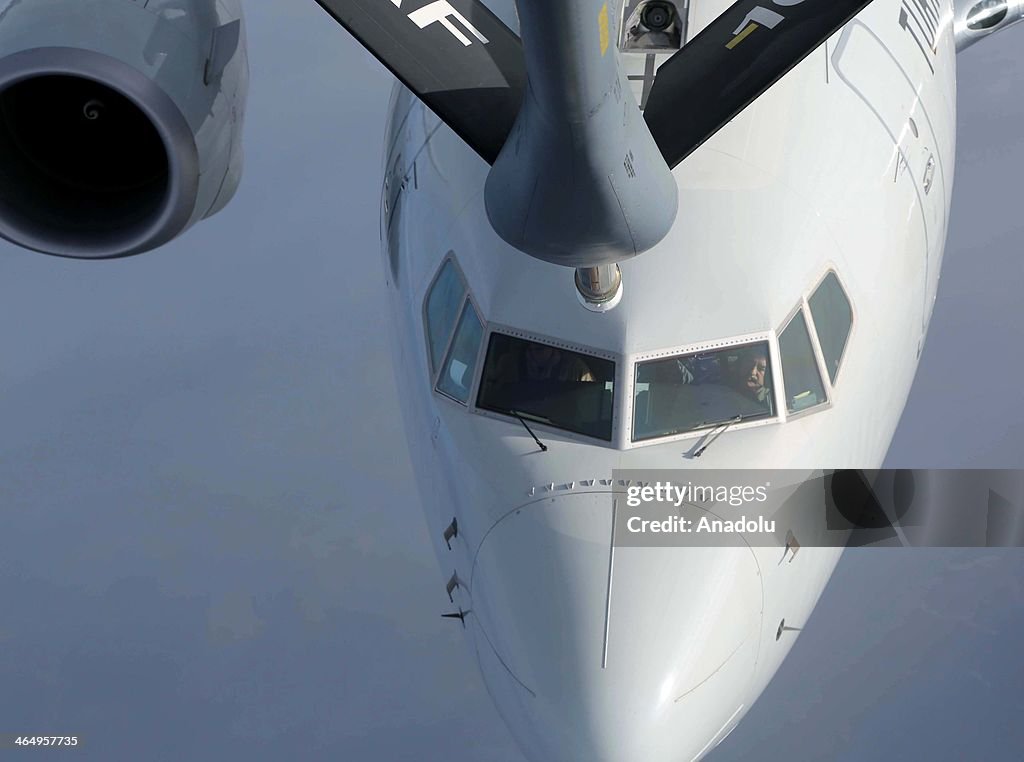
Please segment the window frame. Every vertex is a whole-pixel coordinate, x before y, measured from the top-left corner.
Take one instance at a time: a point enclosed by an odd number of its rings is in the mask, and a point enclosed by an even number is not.
[[[572,431],[531,419],[526,419],[531,429],[571,440],[612,449],[621,449],[618,443],[622,413],[619,390],[624,382],[623,371],[626,363],[624,355],[566,341],[546,335],[523,330],[499,323],[484,323],[484,338],[481,343],[483,359],[478,358],[470,399],[469,411],[483,417],[509,422],[522,426],[516,417],[502,412],[480,407],[478,403],[480,382],[482,378],[486,352],[493,334],[499,334],[526,341],[549,345],[562,350],[588,355],[612,362],[614,366],[612,400],[611,438],[607,440]]]
[[[479,375],[478,367],[484,354],[482,350],[487,328],[478,309],[471,299],[467,290],[459,315],[456,320],[439,367],[434,376],[434,391],[441,396],[453,401],[464,407],[469,408],[469,402],[473,397]],[[441,387],[441,376],[448,363],[462,319],[467,307],[472,310],[481,328],[481,339],[477,346],[472,378],[467,386],[467,401],[462,401],[445,391]]]
[[[612,400],[611,440],[605,440],[532,420],[528,423],[533,430],[565,439],[621,451],[701,438],[714,430],[713,426],[675,434],[634,441],[636,367],[643,362],[766,342],[769,348],[774,412],[771,416],[733,424],[729,430],[735,431],[785,423],[828,410],[834,406],[835,390],[840,382],[841,372],[859,320],[857,307],[835,265],[830,262],[775,330],[761,331],[645,352],[622,354],[486,320],[454,251],[450,249],[439,263],[423,295],[421,307],[425,361],[432,393],[476,415],[519,425],[515,416],[477,406],[487,350],[493,334],[497,333],[611,361],[615,365]],[[801,311],[804,318],[826,398],[824,402],[798,412],[789,412],[785,395],[784,374],[778,338]],[[835,384],[830,377],[809,303],[810,296],[819,288],[830,273],[834,274],[850,307],[852,324],[839,361]],[[462,402],[439,389],[440,375],[444,368],[457,333],[460,319],[468,302],[481,326],[482,338],[477,348],[474,371],[468,391],[468,402]],[[450,260],[463,285],[464,293],[437,368],[432,368],[427,310],[428,299],[445,265]]]
[[[785,421],[791,421],[832,408],[833,402],[833,391],[828,379],[827,370],[815,327],[811,318],[807,294],[802,294],[796,307],[789,312],[776,331],[777,340],[782,334],[787,329],[798,314],[802,314],[804,319],[818,371],[819,379],[826,397],[825,401],[808,408],[794,412],[789,412],[785,392],[784,368],[782,364],[781,350],[779,354],[779,364],[783,374],[782,382],[783,408],[785,408]]]
[[[844,281],[834,264],[829,263],[820,277],[815,281],[813,286],[802,295],[802,302],[806,307],[806,313],[805,317],[812,334],[812,341],[821,364],[822,380],[827,386],[826,391],[831,402],[832,396],[831,391],[837,388],[842,376],[842,370],[855,333],[858,320],[857,308]],[[838,360],[835,383],[832,380],[820,343],[818,331],[809,303],[810,298],[822,285],[827,278],[829,274],[834,274],[850,310],[851,319],[849,332]]]
[[[475,391],[478,383],[482,348],[485,343],[482,339],[476,353],[476,365],[471,383],[468,389],[468,402],[463,402],[440,389],[440,375],[446,364],[457,333],[462,315],[468,303],[475,313],[477,319],[481,326],[482,336],[486,337],[488,332],[488,324],[483,318],[482,312],[472,293],[469,284],[453,250],[449,250],[439,263],[423,295],[421,307],[421,316],[423,327],[424,352],[426,357],[426,366],[431,387],[433,393],[469,410],[469,402],[475,400]],[[445,266],[450,261],[463,285],[463,292],[452,327],[448,334],[438,365],[434,369],[430,349],[430,332],[428,318],[428,304],[430,296]]]
[[[786,421],[785,405],[778,405],[780,399],[784,400],[779,349],[776,334],[769,330],[716,340],[678,346],[668,349],[632,354],[626,358],[629,369],[627,384],[623,387],[627,395],[624,401],[624,425],[620,431],[619,448],[626,450],[681,441],[699,439],[706,436],[721,424],[674,434],[637,440],[633,440],[635,414],[636,372],[639,365],[644,362],[693,354],[705,351],[718,351],[767,341],[772,378],[772,390],[774,411],[772,415],[747,421],[738,422],[730,426],[729,432],[779,424]]]

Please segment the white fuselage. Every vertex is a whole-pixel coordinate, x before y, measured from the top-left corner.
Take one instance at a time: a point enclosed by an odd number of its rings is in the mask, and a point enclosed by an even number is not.
[[[795,640],[795,631],[776,638],[780,622],[803,627],[842,550],[805,546],[791,563],[779,563],[781,547],[736,549],[618,548],[611,552],[611,480],[613,469],[876,468],[881,464],[909,393],[937,288],[952,189],[955,139],[955,56],[947,0],[877,0],[674,170],[680,206],[672,232],[652,250],[622,264],[622,303],[604,315],[588,311],[578,302],[571,271],[530,258],[506,245],[488,225],[482,195],[488,166],[405,90],[396,88],[386,146],[382,237],[393,315],[395,367],[414,468],[442,571],[460,581],[453,593],[493,700],[527,755],[536,760],[653,760],[699,758],[727,736],[767,685]],[[853,325],[835,384],[825,383],[829,402],[810,411],[737,424],[724,433],[699,460],[683,457],[707,431],[632,442],[634,364],[645,359],[753,339],[769,342],[776,394],[783,394],[777,335],[829,271],[835,271],[853,307]],[[483,357],[492,330],[603,356],[615,362],[613,433],[606,443],[530,422],[549,450],[542,453],[517,419],[475,407]],[[424,298],[446,255],[454,256],[485,327],[467,406],[436,392],[425,339]],[[727,0],[696,0],[689,13],[691,37],[728,6]],[[905,19],[939,17],[932,39]],[[441,535],[455,517],[459,528],[450,550]]]

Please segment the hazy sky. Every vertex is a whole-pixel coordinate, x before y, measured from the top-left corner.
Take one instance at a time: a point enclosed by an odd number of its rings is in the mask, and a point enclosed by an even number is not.
[[[7,755],[82,759],[421,760],[521,762],[522,758],[491,705],[459,627],[438,616],[447,603],[412,482],[392,381],[377,227],[381,130],[391,79],[310,1],[246,4],[252,72],[245,179],[229,209],[156,253],[114,262],[71,262],[0,246],[0,579],[0,733],[80,734],[84,746],[74,752]],[[862,551],[846,553],[809,626],[771,686],[713,760],[1020,759],[1024,754],[1024,651],[1024,551]],[[1024,225],[1018,179],[1024,169],[1024,28],[979,45],[962,57],[956,200],[939,300],[913,392],[890,454],[890,465],[1023,467]]]

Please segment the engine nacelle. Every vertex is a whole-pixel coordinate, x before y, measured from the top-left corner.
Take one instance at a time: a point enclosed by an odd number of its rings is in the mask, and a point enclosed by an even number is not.
[[[0,22],[0,237],[47,254],[79,258],[111,258],[137,254],[162,245],[223,207],[235,193],[242,169],[241,130],[248,85],[248,68],[239,0],[36,0],[6,4]]]
[[[956,49],[958,53],[992,34],[1024,20],[1024,0],[953,0],[953,27]]]

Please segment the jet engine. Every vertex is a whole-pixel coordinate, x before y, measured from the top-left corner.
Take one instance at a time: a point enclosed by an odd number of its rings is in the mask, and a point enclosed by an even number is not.
[[[242,169],[241,129],[249,79],[240,0],[18,0],[0,6],[0,236],[22,246],[49,254],[78,258],[112,258],[136,254],[161,246],[224,206],[235,193]]]
[[[1017,23],[1024,20],[1024,0],[954,0],[953,9],[953,29],[956,48],[958,53],[982,39]]]

